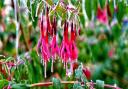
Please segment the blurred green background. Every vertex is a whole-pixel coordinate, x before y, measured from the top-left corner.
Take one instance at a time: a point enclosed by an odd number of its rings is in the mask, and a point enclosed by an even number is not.
[[[79,50],[78,62],[83,64],[83,66],[89,68],[91,74],[91,78],[94,82],[98,79],[105,81],[106,84],[114,85],[115,84],[124,89],[128,89],[128,0],[116,0],[117,11],[114,10],[114,0],[59,0],[29,0],[0,0],[0,84],[0,88],[9,84],[10,83],[13,84],[13,87],[18,87],[15,89],[19,89],[17,84],[29,84],[41,82],[51,81],[51,78],[54,77],[67,81],[74,80],[74,74],[70,77],[65,76],[65,70],[62,63],[59,57],[54,64],[54,71],[55,72],[51,73],[51,60],[47,66],[47,78],[44,78],[44,68],[41,62],[41,57],[37,55],[36,48],[38,40],[39,40],[40,32],[38,21],[40,18],[41,12],[46,10],[46,6],[48,5],[50,9],[49,13],[51,20],[55,15],[57,18],[58,24],[57,28],[58,32],[58,42],[60,46],[62,40],[63,34],[63,23],[65,20],[70,21],[74,21],[77,28],[77,33],[81,27],[80,33],[77,37],[76,43]],[[107,8],[108,23],[107,25],[101,24],[97,19],[97,10],[99,4],[103,8]],[[19,59],[21,63],[17,66],[10,69],[11,74],[13,77],[10,82],[8,82],[9,73],[5,65],[1,63],[5,61],[17,63],[15,62]],[[72,89],[72,85],[69,84],[65,86],[63,84],[63,88],[68,89],[66,88]],[[67,10],[66,7],[68,6],[74,8],[74,10]],[[52,86],[48,87],[42,87],[43,89],[47,88],[52,89]],[[17,8],[16,13],[15,12],[15,7]],[[18,48],[15,47],[18,43]],[[18,32],[16,30],[18,26]],[[19,51],[17,53],[16,49]],[[18,41],[16,40],[18,37]],[[52,9],[55,8],[57,9]]]

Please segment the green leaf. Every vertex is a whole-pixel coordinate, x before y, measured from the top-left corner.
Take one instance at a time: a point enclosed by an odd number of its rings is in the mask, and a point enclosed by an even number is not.
[[[51,6],[54,4],[52,0],[46,0],[47,3]]]
[[[104,81],[98,80],[96,80],[96,89],[104,89]]]
[[[122,0],[122,2],[118,2],[117,7],[118,7],[117,16],[118,22],[121,23],[122,21],[123,15],[124,17],[126,7],[123,2]]]
[[[105,4],[107,0],[99,0],[99,3],[102,9],[103,8],[105,7]]]
[[[76,83],[73,85],[73,89],[84,89],[81,85],[80,83]]]
[[[38,19],[38,17],[34,17],[34,21],[32,21],[32,22],[34,29],[37,25]]]
[[[53,89],[61,89],[61,83],[59,79],[53,77],[52,79],[53,85]]]
[[[7,86],[9,82],[5,79],[1,80],[0,81],[0,89],[3,89],[3,87]]]
[[[60,5],[58,4],[56,8],[56,11],[59,16],[63,19],[66,19],[66,9]]]
[[[78,68],[78,69],[75,70],[75,78],[77,79],[81,79],[82,75],[82,69],[80,65]]]
[[[90,0],[85,0],[85,8],[87,15],[89,19],[90,21],[92,17],[92,2],[94,1]]]
[[[33,1],[31,4],[31,16],[34,29],[37,25],[38,17],[37,15],[36,17],[36,15],[38,11],[37,10],[39,9],[37,9],[39,1],[37,0],[38,1]]]
[[[85,19],[83,13],[81,14],[79,14],[79,18],[81,23],[84,28],[85,24]]]
[[[27,6],[30,11],[30,0],[27,0]]]
[[[4,0],[0,0],[0,9],[4,7]]]
[[[38,3],[34,2],[32,3],[31,4],[31,13],[32,17],[34,17],[36,13],[36,10],[37,4]]]
[[[94,0],[90,3],[92,3],[92,9],[94,12],[94,16],[96,16],[98,4],[98,1],[96,0]]]
[[[7,62],[14,60],[14,58],[13,57],[9,57],[4,61]]]
[[[52,0],[54,4],[57,4],[58,0]]]
[[[73,5],[77,5],[78,4],[78,0],[71,0],[71,2]]]

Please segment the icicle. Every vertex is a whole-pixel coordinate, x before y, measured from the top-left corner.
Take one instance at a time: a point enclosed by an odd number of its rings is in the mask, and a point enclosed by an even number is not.
[[[47,77],[46,75],[46,71],[47,67],[46,69],[47,66],[45,61],[44,63],[44,73],[45,79]]]
[[[52,73],[53,71],[53,60],[52,58],[51,70]]]

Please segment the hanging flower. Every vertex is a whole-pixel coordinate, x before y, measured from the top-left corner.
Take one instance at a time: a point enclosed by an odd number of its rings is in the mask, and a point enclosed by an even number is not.
[[[73,61],[77,60],[78,56],[78,50],[75,43],[76,35],[76,30],[74,29],[73,31],[73,22],[71,25],[71,36],[69,48],[70,48],[70,57],[71,61]]]
[[[75,61],[76,63],[78,56],[78,50],[75,43],[76,35],[76,26],[73,30],[73,22],[71,25],[71,36],[69,45],[70,57],[70,61],[69,59],[70,63],[70,69],[69,74],[71,74],[73,73],[73,65]],[[72,73],[70,73],[70,72],[71,72]]]
[[[68,35],[68,24],[65,20],[64,27],[64,36],[61,44],[60,51],[60,56],[62,59],[63,64],[64,62],[64,69],[66,67],[67,70],[67,64],[69,57],[70,53],[69,48]]]
[[[54,18],[53,26],[52,30],[53,28],[53,35],[51,43],[51,49],[52,61],[52,65],[51,70],[53,73],[53,63],[56,58],[57,55],[59,55],[59,49],[56,39],[56,29],[57,31],[56,27],[57,23],[56,22],[56,18]]]
[[[107,10],[106,6],[104,9],[103,8],[102,10],[100,6],[98,6],[97,14],[97,18],[99,22],[102,22],[100,23],[107,25],[105,24],[109,24],[108,23]]]
[[[46,71],[47,63],[50,59],[50,53],[49,48],[48,35],[48,28],[47,17],[42,15],[40,23],[40,31],[41,33],[40,38],[37,45],[37,50],[40,49],[41,49],[41,54],[43,62],[44,68],[44,74],[46,78]]]

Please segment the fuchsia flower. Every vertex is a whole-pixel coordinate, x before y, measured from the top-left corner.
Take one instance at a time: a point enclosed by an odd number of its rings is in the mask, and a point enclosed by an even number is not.
[[[78,56],[78,50],[75,43],[76,35],[76,28],[73,28],[73,22],[71,25],[71,36],[69,45],[70,57],[70,61],[69,59],[70,63],[70,69],[69,73],[66,74],[70,76],[73,72],[73,65],[75,61],[76,63]]]
[[[56,27],[57,23],[56,24],[56,19],[54,17],[53,28],[53,37],[51,43],[51,49],[52,61],[52,65],[51,70],[53,73],[53,63],[56,58],[57,55],[59,55],[59,49],[56,39],[56,29],[57,31]]]
[[[47,9],[46,16],[42,16],[42,18],[40,22],[40,31],[41,33],[40,38],[37,45],[37,49],[40,49],[41,54],[43,62],[44,68],[44,74],[46,78],[46,71],[47,63],[50,59],[51,56],[52,58],[52,65],[51,70],[53,73],[53,63],[56,58],[57,54],[58,55],[61,57],[62,61],[64,64],[64,68],[66,68],[66,75],[68,72],[69,71],[70,73],[71,74],[73,70],[73,66],[74,62],[76,62],[78,55],[78,50],[75,43],[76,35],[76,28],[73,28],[73,22],[71,25],[71,36],[69,41],[68,36],[68,22],[65,21],[64,26],[64,34],[63,32],[64,36],[61,44],[60,50],[57,43],[56,33],[57,29],[57,22],[55,17],[52,24],[52,27],[50,21],[48,14],[48,7]],[[50,46],[49,44],[49,32],[51,36],[52,37]],[[70,64],[71,65],[69,70],[68,70],[67,65],[68,61]]]
[[[67,64],[70,54],[69,48],[68,35],[68,24],[65,20],[64,27],[64,35],[61,46],[60,51],[60,56],[62,59],[63,64],[64,62],[64,69],[67,65]]]
[[[75,43],[76,35],[76,30],[74,29],[73,31],[73,22],[71,25],[71,36],[69,48],[70,48],[70,58],[72,62],[77,60],[78,56],[78,50]]]
[[[44,67],[45,69],[44,68],[45,72],[44,71],[45,74],[45,78],[46,76],[46,69],[47,63],[50,59],[50,52],[49,48],[48,35],[48,27],[47,18],[49,18],[42,15],[42,17],[40,23],[40,29],[41,35],[37,45],[38,50],[39,49],[41,49],[42,58]]]
[[[101,9],[100,5],[99,7],[98,5],[97,16],[97,20],[98,18],[99,22],[101,22],[101,23],[106,25],[108,22],[107,12],[107,8]]]
[[[49,61],[50,57],[49,45],[48,40],[48,31],[47,27],[44,26],[48,26],[44,23],[42,22],[44,21],[47,19],[43,18],[42,19],[41,23],[42,23],[41,26],[41,39],[42,43],[41,48],[42,56],[44,63]]]

